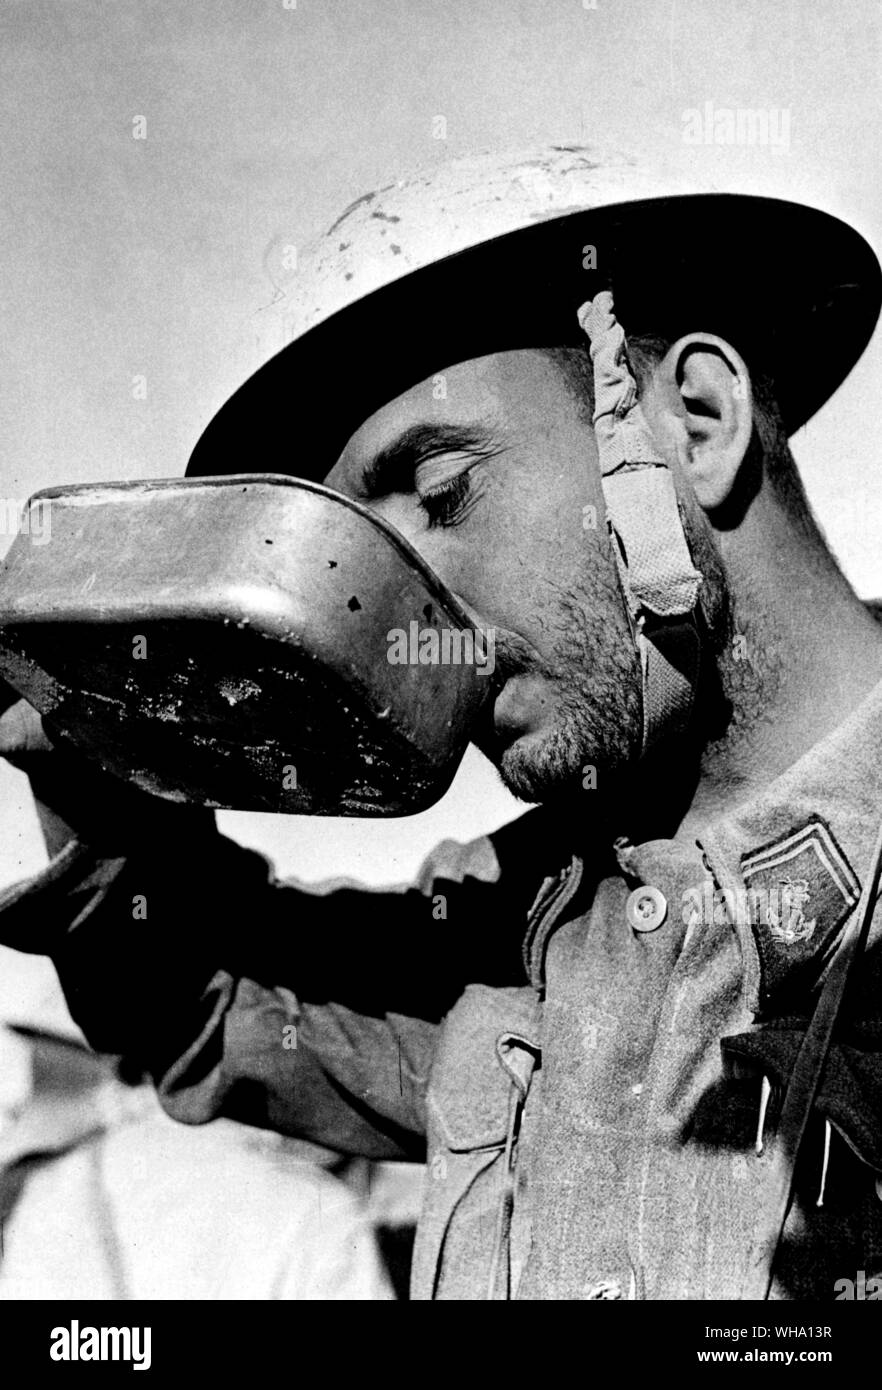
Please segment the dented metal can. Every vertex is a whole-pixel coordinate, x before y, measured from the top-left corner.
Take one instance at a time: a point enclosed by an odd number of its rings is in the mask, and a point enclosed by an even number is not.
[[[217,807],[306,814],[398,816],[424,810],[446,791],[493,685],[491,654],[461,605],[395,529],[352,500],[321,486],[284,476],[248,474],[213,478],[82,485],[42,491],[28,505],[50,510],[49,544],[22,529],[0,567],[0,675],[59,731],[105,768],[160,796]]]

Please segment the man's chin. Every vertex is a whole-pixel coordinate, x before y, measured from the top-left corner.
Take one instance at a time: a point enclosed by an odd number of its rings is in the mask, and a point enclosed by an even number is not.
[[[502,750],[494,750],[492,758],[507,789],[518,799],[531,803],[545,802],[563,797],[579,789],[582,784],[584,760],[555,732],[537,732],[520,736]]]
[[[605,798],[617,785],[629,761],[629,749],[621,738],[608,737],[601,749],[588,729],[559,725],[523,734],[504,744],[497,739],[494,746],[481,748],[496,767],[505,786],[518,799],[532,803],[564,801],[589,790]]]

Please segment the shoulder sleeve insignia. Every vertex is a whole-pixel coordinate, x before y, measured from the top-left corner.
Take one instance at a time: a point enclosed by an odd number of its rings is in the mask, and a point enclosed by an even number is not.
[[[742,856],[741,871],[746,890],[746,911],[756,944],[761,970],[760,1005],[765,1009],[785,995],[812,984],[823,969],[841,925],[860,897],[860,883],[826,823],[818,816],[813,816],[803,825],[770,844]]]

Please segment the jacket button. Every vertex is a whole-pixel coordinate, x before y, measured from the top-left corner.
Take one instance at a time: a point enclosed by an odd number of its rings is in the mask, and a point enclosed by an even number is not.
[[[629,896],[626,907],[626,914],[629,924],[635,931],[643,933],[653,931],[663,924],[667,914],[667,902],[663,894],[653,886],[643,886],[633,891]]]

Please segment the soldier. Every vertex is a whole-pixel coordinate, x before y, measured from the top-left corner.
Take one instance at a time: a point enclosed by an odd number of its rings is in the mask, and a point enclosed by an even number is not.
[[[840,1275],[882,1264],[878,923],[882,634],[841,574],[810,510],[786,440],[834,391],[868,342],[880,306],[879,264],[859,234],[822,212],[785,202],[678,190],[627,160],[560,147],[530,160],[473,159],[360,198],[299,263],[283,349],[227,403],[195,449],[191,474],[280,470],[325,480],[394,524],[495,637],[496,701],[476,737],[514,793],[541,806],[486,840],[439,849],[411,890],[314,894],[274,881],[263,859],[218,836],[208,816],[106,784],[61,753],[35,752],[41,737],[20,707],[8,715],[7,753],[31,768],[35,792],[76,831],[43,875],[6,895],[2,934],[11,945],[53,955],[73,1014],[93,1043],[152,1075],[167,1112],[192,1124],[224,1115],[367,1156],[428,1162],[413,1270],[414,1297],[498,1299],[831,1298]],[[812,933],[775,931],[767,909],[794,882]],[[132,923],[134,895],[147,895],[149,923]]]

